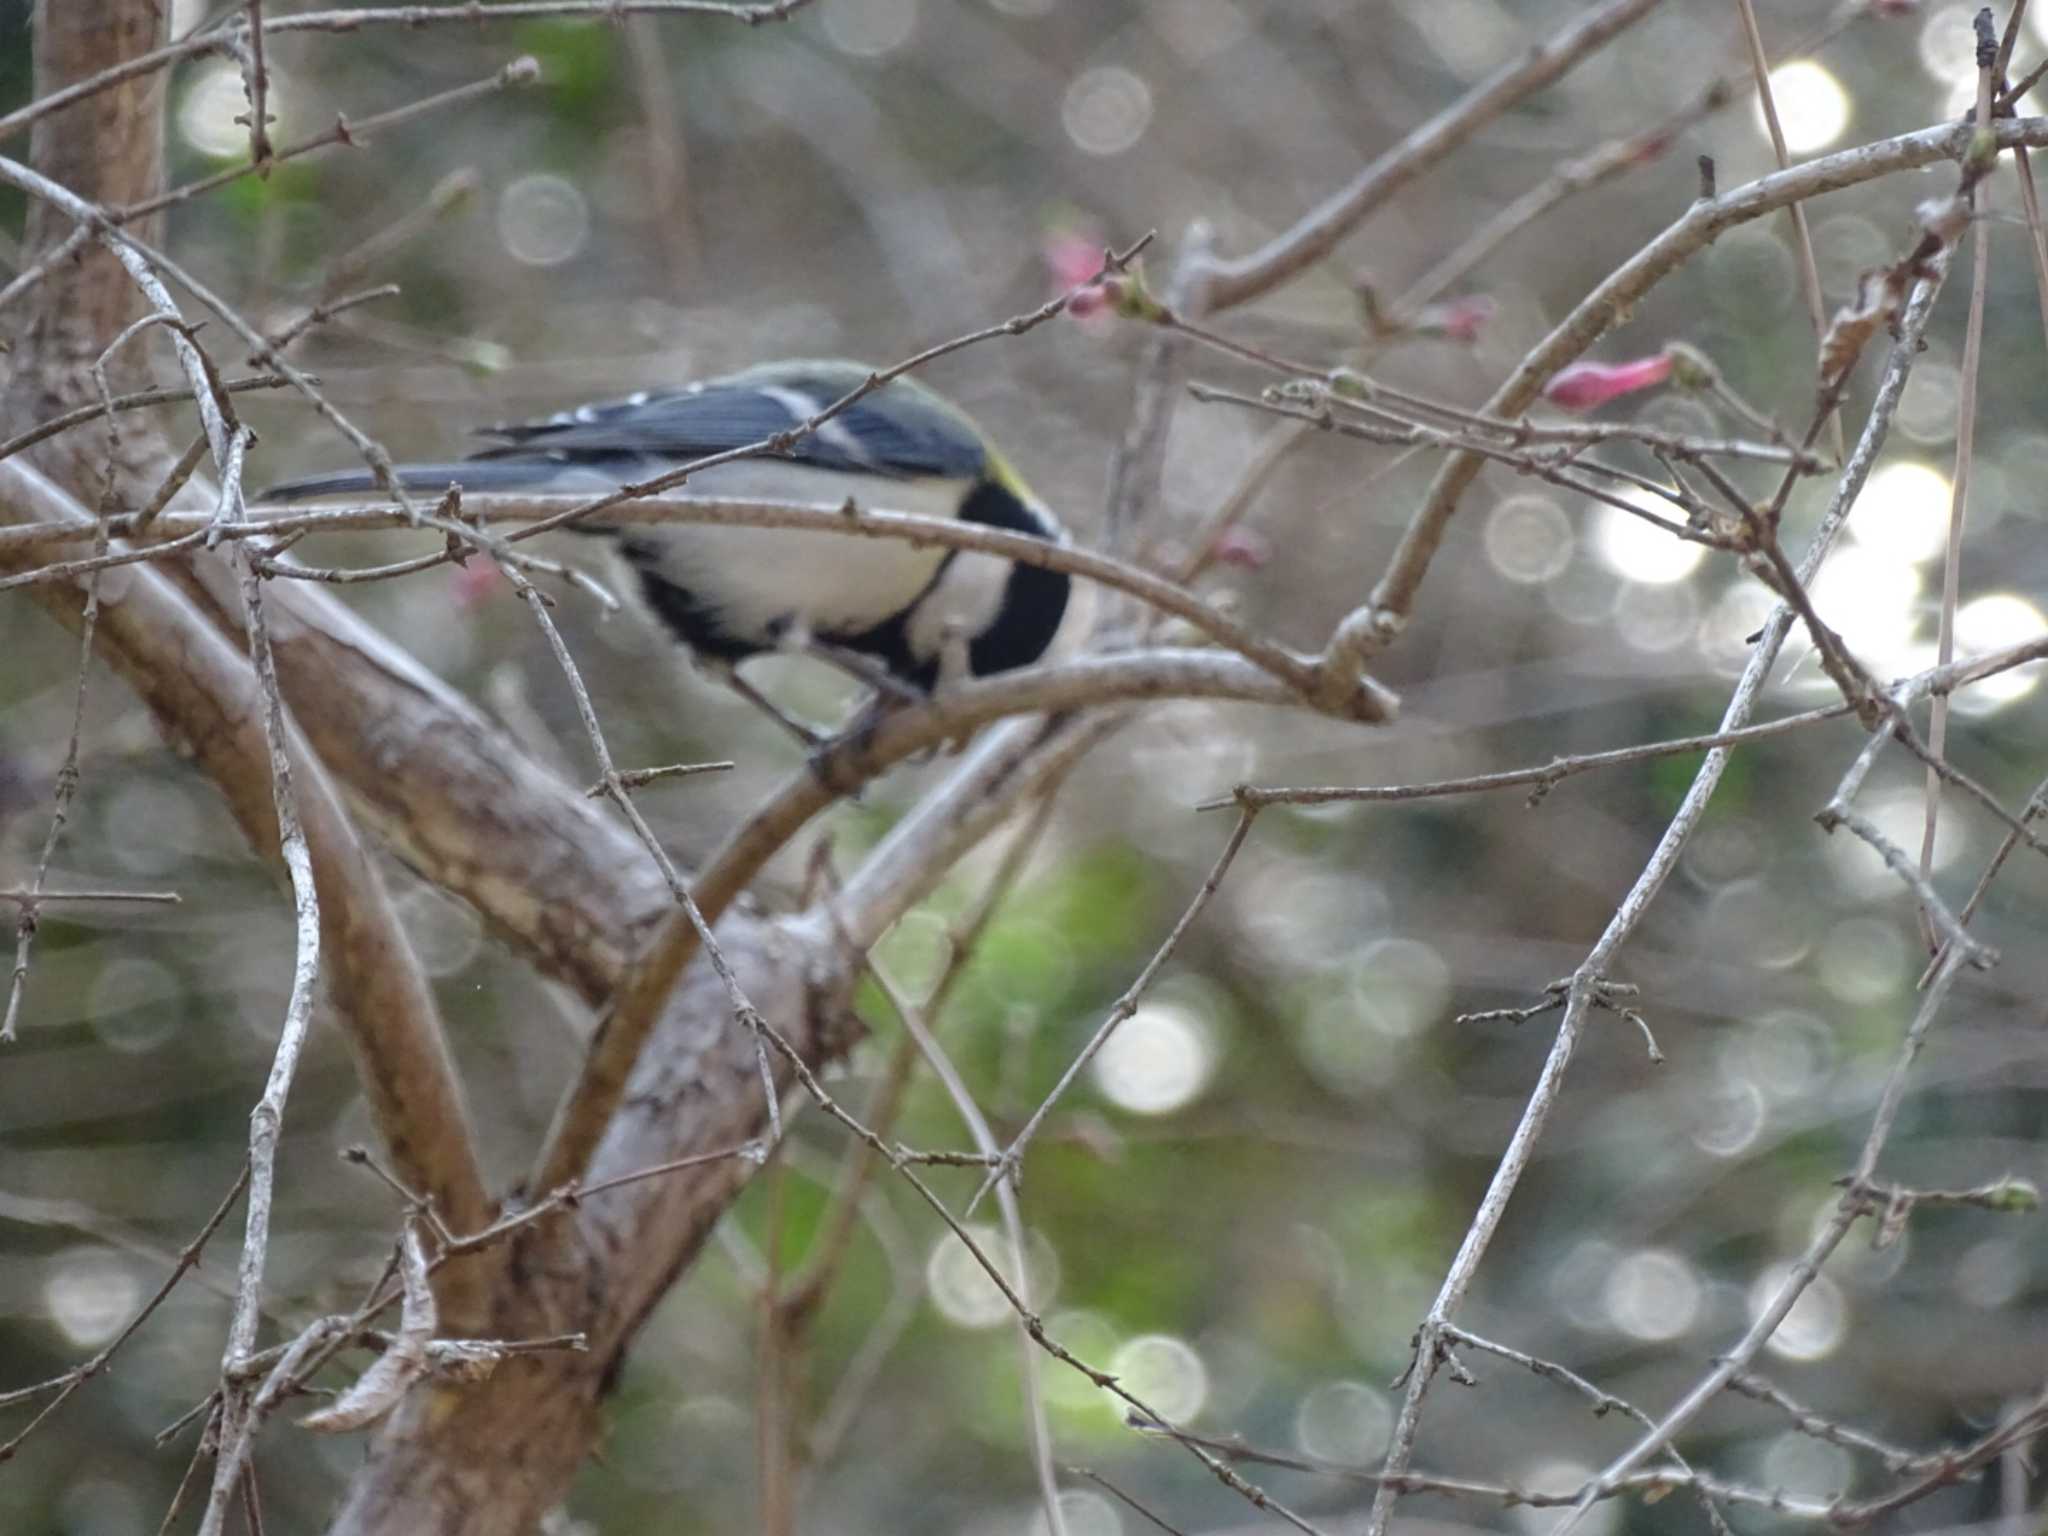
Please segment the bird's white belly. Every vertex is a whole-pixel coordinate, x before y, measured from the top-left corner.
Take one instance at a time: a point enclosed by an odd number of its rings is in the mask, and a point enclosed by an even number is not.
[[[793,621],[821,634],[856,634],[909,607],[929,585],[947,553],[942,547],[915,547],[906,541],[805,530],[680,524],[635,528],[635,538],[659,537],[664,551],[656,573],[692,594],[735,637],[764,637],[776,626]],[[853,481],[847,475],[798,465],[742,463],[693,474],[681,495],[843,502]],[[956,481],[886,481],[857,482],[860,506],[951,518],[957,511],[964,488]]]

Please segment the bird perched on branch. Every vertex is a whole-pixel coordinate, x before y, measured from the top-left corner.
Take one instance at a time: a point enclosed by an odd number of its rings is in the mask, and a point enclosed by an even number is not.
[[[976,677],[1027,665],[1046,653],[1068,607],[1069,577],[988,554],[800,530],[676,523],[607,527],[594,521],[576,528],[609,536],[633,573],[648,608],[683,644],[759,703],[731,669],[747,657],[771,650],[808,649],[883,687],[926,693],[958,669]],[[454,483],[471,493],[598,494],[797,429],[867,380],[871,370],[852,362],[797,361],[765,365],[669,391],[646,391],[484,431],[497,444],[462,460],[399,466],[398,479],[407,491],[438,495]],[[792,441],[779,456],[737,460],[690,475],[681,495],[842,503],[919,513],[1061,541],[1064,531],[967,415],[932,390],[898,378]],[[305,477],[270,487],[261,499],[278,502],[376,491],[373,474],[360,470]]]

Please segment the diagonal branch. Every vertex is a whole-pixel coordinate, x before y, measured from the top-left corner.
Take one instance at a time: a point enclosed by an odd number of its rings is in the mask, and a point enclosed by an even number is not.
[[[1207,311],[1214,312],[1239,305],[1274,289],[1331,254],[1340,241],[1377,209],[1529,95],[1553,83],[1581,61],[1648,13],[1659,0],[1607,0],[1537,47],[1527,50],[1368,165],[1355,179],[1258,250],[1233,260],[1211,260],[1200,276]]]

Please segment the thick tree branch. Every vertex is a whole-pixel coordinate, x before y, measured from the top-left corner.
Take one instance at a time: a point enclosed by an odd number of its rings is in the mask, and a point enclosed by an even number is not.
[[[322,942],[328,958],[327,979],[356,1058],[380,1134],[407,1183],[434,1199],[445,1220],[464,1228],[487,1220],[493,1208],[472,1148],[468,1121],[430,990],[369,856],[356,837],[325,773],[294,733],[293,760],[301,814],[322,899]],[[167,735],[185,744],[217,785],[257,854],[274,862],[279,854],[260,695],[248,662],[175,588],[151,571],[127,575],[119,599],[102,604],[98,648],[151,708]],[[58,486],[17,460],[0,465],[0,516],[88,516]],[[54,588],[36,594],[52,616],[69,625],[79,618],[72,592]]]

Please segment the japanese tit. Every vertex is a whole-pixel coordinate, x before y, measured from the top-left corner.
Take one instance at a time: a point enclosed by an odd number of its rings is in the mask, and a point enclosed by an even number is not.
[[[1030,664],[1046,653],[1070,598],[1067,575],[978,553],[785,529],[664,524],[580,530],[608,535],[633,573],[648,608],[693,654],[726,670],[748,656],[805,641],[878,664],[894,681],[920,692],[936,686],[945,660],[980,676]],[[459,461],[399,466],[398,477],[408,491],[439,494],[453,482],[469,492],[597,494],[796,427],[861,384],[871,370],[849,361],[792,361],[563,411],[545,419],[484,429],[498,444]],[[1064,531],[967,415],[932,391],[905,377],[875,391],[794,443],[786,457],[739,460],[691,475],[682,494],[843,503],[954,518],[1060,542]],[[375,491],[367,470],[294,479],[267,489],[262,500],[282,501]]]

